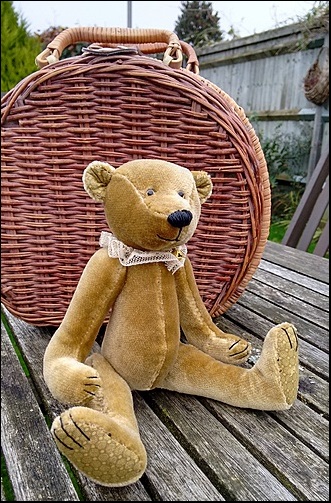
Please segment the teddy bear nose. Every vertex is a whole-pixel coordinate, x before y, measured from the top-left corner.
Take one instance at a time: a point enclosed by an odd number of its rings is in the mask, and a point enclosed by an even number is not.
[[[169,215],[167,219],[167,220],[173,227],[180,228],[184,227],[189,225],[193,217],[192,213],[190,211],[186,210],[177,210]]]

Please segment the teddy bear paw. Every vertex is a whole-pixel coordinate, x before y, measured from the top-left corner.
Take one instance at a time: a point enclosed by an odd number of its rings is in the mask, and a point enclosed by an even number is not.
[[[102,485],[118,487],[136,482],[144,472],[146,467],[146,452],[138,434],[121,421],[100,412],[84,407],[73,407],[63,413],[54,420],[51,431],[59,450],[67,457],[72,464],[89,478]]]
[[[251,352],[251,344],[247,341],[231,334],[222,334],[222,336],[215,336],[207,342],[203,349],[205,352],[214,358],[225,363],[238,365],[246,362]]]
[[[53,363],[48,365],[44,373],[46,381],[53,396],[61,402],[71,405],[86,405],[98,396],[100,392],[102,383],[98,372],[90,366],[80,362],[71,357],[63,357],[55,359]]]

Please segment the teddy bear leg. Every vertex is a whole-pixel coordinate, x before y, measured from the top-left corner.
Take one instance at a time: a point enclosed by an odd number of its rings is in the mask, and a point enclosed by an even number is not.
[[[260,358],[254,367],[250,369],[220,362],[190,345],[181,344],[178,357],[174,367],[162,383],[160,387],[180,392],[207,397],[238,407],[265,410],[284,410],[290,408],[297,396],[298,384],[298,341],[295,328],[289,323],[282,323],[272,328],[266,336]]]
[[[147,455],[140,437],[133,407],[132,394],[128,385],[113,369],[105,359],[99,354],[94,354],[86,362],[98,370],[102,383],[100,391],[96,397],[90,402],[88,407],[79,406],[68,409],[54,420],[51,430],[59,450],[69,459],[72,464],[89,478],[102,485],[118,487],[128,485],[137,481],[145,471],[147,463]]]

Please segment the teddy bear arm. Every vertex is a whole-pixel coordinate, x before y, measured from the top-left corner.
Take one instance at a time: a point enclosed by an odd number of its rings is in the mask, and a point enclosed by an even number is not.
[[[100,249],[94,254],[86,265],[62,322],[54,334],[46,349],[44,357],[44,378],[53,395],[60,400],[67,403],[83,403],[84,399],[88,399],[90,394],[83,390],[82,384],[85,383],[85,388],[93,392],[96,388],[100,386],[98,373],[83,363],[90,352],[102,324],[123,286],[125,279],[125,269],[117,260],[109,258],[106,250]]]
[[[251,346],[248,342],[233,334],[226,333],[219,329],[213,321],[200,295],[196,282],[192,266],[190,260],[186,258],[185,265],[178,273],[176,284],[179,302],[181,328],[182,328],[186,337],[188,342],[210,355],[219,360],[226,363],[240,364],[247,360],[251,350]]]

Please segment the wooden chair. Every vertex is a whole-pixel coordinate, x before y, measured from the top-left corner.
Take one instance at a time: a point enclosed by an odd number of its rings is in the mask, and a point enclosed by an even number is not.
[[[321,221],[324,216],[329,205],[329,150],[327,149],[321,156],[306,187],[306,188],[282,241],[283,244],[305,251],[307,250]],[[323,257],[329,249],[329,218],[328,218],[316,245],[312,253]]]

